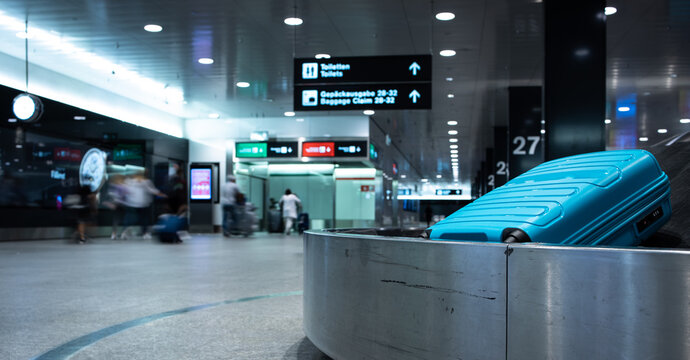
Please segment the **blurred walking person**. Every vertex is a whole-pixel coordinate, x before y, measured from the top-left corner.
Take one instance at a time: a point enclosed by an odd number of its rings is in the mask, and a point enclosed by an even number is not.
[[[238,194],[241,194],[239,187],[236,183],[236,177],[228,174],[226,183],[223,185],[221,193],[221,200],[223,215],[222,224],[224,236],[231,236],[231,231],[236,224],[237,216],[235,207]]]
[[[97,217],[98,205],[98,195],[96,192],[92,192],[90,185],[83,185],[78,187],[76,197],[78,198],[72,208],[76,210],[77,216],[77,232],[76,236],[79,244],[85,244],[87,240],[86,231],[87,226],[89,226],[95,223]]]
[[[149,227],[151,223],[151,205],[153,201],[153,196],[167,197],[164,193],[160,192],[146,176],[144,173],[138,173],[130,178],[126,179],[124,183],[126,190],[126,194],[125,203],[127,207],[127,211],[126,218],[128,218],[127,224],[130,226],[138,223],[141,227],[141,235],[146,239],[150,239],[151,235],[149,231]],[[126,239],[128,235],[129,226],[122,233],[121,238]]]
[[[293,225],[297,217],[298,211],[298,207],[301,206],[301,202],[299,198],[288,189],[285,190],[285,194],[281,198],[279,202],[282,208],[282,212],[285,226],[284,231],[284,235],[289,235],[292,230]]]
[[[108,194],[109,200],[106,205],[113,210],[113,215],[111,239],[117,239],[118,227],[123,224],[125,212],[126,188],[124,182],[125,179],[123,175],[115,174],[110,179],[110,183],[108,187]]]

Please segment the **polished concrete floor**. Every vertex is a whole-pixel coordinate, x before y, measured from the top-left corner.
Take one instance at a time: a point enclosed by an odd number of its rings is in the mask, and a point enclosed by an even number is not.
[[[249,238],[224,238],[218,235],[195,235],[180,245],[160,244],[154,240],[132,239],[124,241],[96,238],[83,246],[64,240],[9,242],[0,243],[0,359],[324,359],[328,359],[306,338],[302,329],[302,303],[303,243],[300,235],[286,236],[262,233]]]

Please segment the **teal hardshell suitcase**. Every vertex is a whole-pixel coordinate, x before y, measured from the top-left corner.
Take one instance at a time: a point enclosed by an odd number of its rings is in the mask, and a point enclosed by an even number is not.
[[[645,150],[616,150],[577,155],[546,162],[511,180],[504,185],[488,193],[429,228],[429,237],[434,240],[510,242],[533,242],[572,245],[594,245],[635,246],[658,230],[671,217],[669,179],[652,155]]]

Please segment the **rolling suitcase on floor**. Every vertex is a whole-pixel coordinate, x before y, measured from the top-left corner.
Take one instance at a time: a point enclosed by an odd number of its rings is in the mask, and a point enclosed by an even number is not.
[[[633,246],[657,231],[671,217],[669,179],[650,152],[642,150],[617,150],[571,156],[543,163],[474,201],[428,229],[430,238],[436,240],[458,240],[504,242],[535,242],[571,245],[600,245]]]
[[[309,230],[309,217],[308,213],[301,213],[298,215],[297,222],[297,226],[299,235],[300,233],[301,235],[304,231]]]
[[[273,209],[268,211],[268,232],[274,233],[281,232],[283,231],[281,210],[273,210]]]

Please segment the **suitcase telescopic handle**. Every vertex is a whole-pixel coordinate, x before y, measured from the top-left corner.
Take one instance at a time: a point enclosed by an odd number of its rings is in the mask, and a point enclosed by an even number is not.
[[[501,238],[503,243],[520,243],[531,242],[529,235],[522,230],[517,228],[507,228],[503,230]]]

